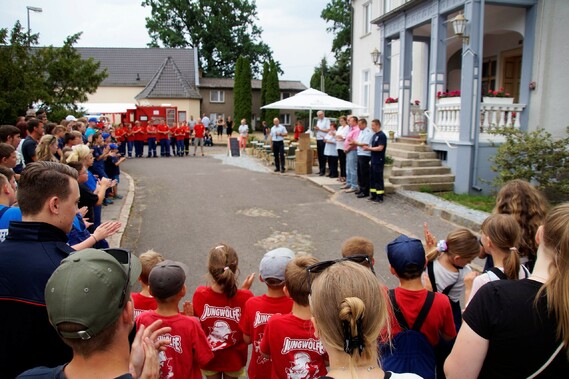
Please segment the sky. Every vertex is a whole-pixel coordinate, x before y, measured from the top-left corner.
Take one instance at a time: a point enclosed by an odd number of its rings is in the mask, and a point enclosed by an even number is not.
[[[141,0],[1,0],[0,28],[12,28],[17,20],[27,29],[27,6],[43,8],[41,13],[30,11],[30,27],[32,32],[40,34],[39,42],[41,46],[61,46],[66,37],[79,32],[83,33],[76,47],[145,47],[150,40],[145,25],[145,17],[150,16],[150,8],[140,6]],[[274,51],[274,58],[279,61],[284,72],[280,80],[299,80],[308,87],[315,66],[326,56],[330,63],[334,59],[330,51],[333,35],[326,32],[326,23],[320,17],[320,13],[329,0],[257,0],[258,24],[263,30],[262,39]]]

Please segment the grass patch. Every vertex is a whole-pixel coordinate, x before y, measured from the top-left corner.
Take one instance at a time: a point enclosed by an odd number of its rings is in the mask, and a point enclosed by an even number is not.
[[[495,203],[495,196],[472,195],[464,194],[457,194],[450,192],[442,192],[438,193],[432,193],[436,196],[440,197],[444,199],[464,206],[473,209],[486,212],[491,213],[494,207]]]

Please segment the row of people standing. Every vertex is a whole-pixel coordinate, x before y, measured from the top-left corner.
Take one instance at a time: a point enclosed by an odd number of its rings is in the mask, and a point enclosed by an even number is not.
[[[328,162],[329,173],[328,177],[337,178],[340,182],[345,183],[342,189],[349,193],[355,193],[358,198],[369,198],[373,202],[383,202],[385,190],[383,174],[387,142],[386,136],[381,129],[381,123],[378,119],[374,119],[369,127],[366,119],[359,119],[355,116],[339,116],[339,126],[324,117],[324,111],[317,112],[318,120],[315,127],[316,133],[319,168],[319,176],[326,176],[326,166]],[[338,162],[340,167],[338,172]]]

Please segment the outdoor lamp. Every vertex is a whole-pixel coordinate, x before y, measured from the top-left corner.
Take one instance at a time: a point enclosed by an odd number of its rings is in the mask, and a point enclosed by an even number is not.
[[[40,13],[43,11],[42,8],[30,6],[26,6],[27,10],[27,22],[28,36],[30,33],[30,11]]]
[[[376,65],[381,68],[382,65],[381,60],[381,52],[379,52],[377,48],[374,48],[374,49],[371,53],[372,62]]]
[[[451,20],[452,25],[455,35],[460,38],[463,42],[464,43],[468,44],[469,42],[469,36],[465,35],[466,28],[468,21],[461,12],[460,14],[459,14]]]

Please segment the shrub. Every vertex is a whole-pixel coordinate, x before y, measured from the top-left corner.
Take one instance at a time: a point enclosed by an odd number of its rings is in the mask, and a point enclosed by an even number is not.
[[[539,129],[528,133],[509,127],[496,130],[491,133],[504,136],[506,140],[497,150],[496,154],[491,160],[492,164],[491,169],[498,174],[492,183],[498,188],[508,181],[514,179],[523,179],[529,182],[535,183],[540,190],[552,190],[569,195],[569,137],[553,139],[551,134],[543,129]],[[569,135],[569,126],[566,131]]]

